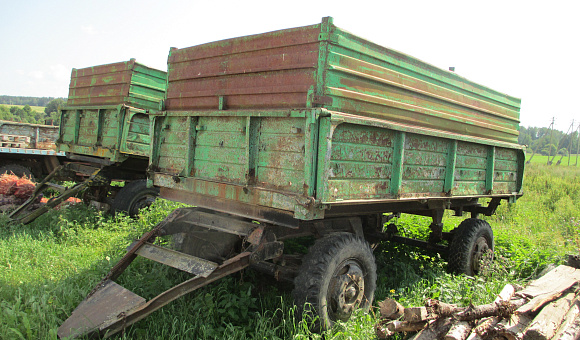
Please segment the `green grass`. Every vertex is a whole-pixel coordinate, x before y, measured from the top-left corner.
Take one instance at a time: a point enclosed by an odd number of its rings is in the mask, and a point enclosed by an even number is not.
[[[2,339],[56,339],[56,329],[125,252],[128,245],[179,205],[159,199],[150,210],[143,213],[139,220],[122,217],[111,218],[83,206],[76,206],[58,211],[51,211],[27,226],[9,224],[6,216],[0,215],[0,332]],[[436,254],[400,244],[382,243],[375,251],[378,268],[378,280],[375,302],[392,296],[406,306],[421,305],[426,298],[436,298],[445,302],[465,305],[489,303],[507,282],[523,284],[552,263],[562,263],[565,253],[577,253],[580,227],[580,169],[573,167],[550,167],[539,164],[527,165],[524,196],[514,205],[501,204],[495,217],[486,218],[493,227],[496,243],[496,262],[482,275],[476,278],[446,274],[446,261]],[[291,300],[291,285],[278,283],[272,278],[247,269],[241,273],[225,278],[176,301],[129,328],[116,339],[321,339],[323,335],[311,334],[305,325],[296,319]],[[117,282],[147,299],[188,278],[184,273],[138,258]],[[368,314],[359,312],[347,323],[339,323],[326,339],[374,339],[375,308]],[[399,229],[407,236],[426,237],[430,220],[422,217],[404,216],[397,221]],[[445,216],[445,226],[448,231],[461,222],[462,218]]]
[[[547,164],[549,160],[553,160],[553,166],[567,166],[571,166],[580,167],[580,156],[578,156],[578,163],[577,160],[577,155],[573,154],[569,156],[562,157],[561,155],[557,155],[554,159],[554,156],[546,156],[539,154],[535,154],[532,159],[532,153],[526,153],[526,161],[529,161],[531,158],[531,163],[540,164]],[[555,165],[559,161],[561,161],[559,165]]]

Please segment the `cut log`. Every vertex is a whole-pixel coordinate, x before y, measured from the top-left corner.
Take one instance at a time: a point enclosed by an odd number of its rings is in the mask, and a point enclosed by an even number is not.
[[[533,320],[526,330],[525,333],[526,340],[542,340],[551,339],[555,334],[559,326],[562,322],[566,314],[569,310],[575,297],[575,293],[569,293],[557,300],[550,303],[543,308]]]
[[[580,269],[576,269],[565,265],[560,265],[545,275],[536,280],[531,282],[525,289],[517,293],[518,296],[526,297],[531,299],[528,303],[517,309],[517,313],[522,314],[535,312],[541,308],[545,304],[558,298],[566,291],[575,284],[580,281]]]
[[[444,340],[464,340],[468,337],[470,333],[472,328],[469,322],[464,321],[460,321],[460,322],[455,323],[450,329],[445,336]]]
[[[404,309],[404,320],[410,322],[416,322],[423,321],[427,320],[428,316],[427,308],[425,307],[410,307]]]
[[[500,321],[500,316],[492,316],[480,319],[467,338],[467,340],[482,340],[484,336],[491,329]],[[520,299],[522,300],[511,301],[510,300],[514,295],[516,290],[514,286],[510,284],[507,284],[498,295],[494,301],[495,304],[508,301],[516,308],[518,308],[514,306],[521,306],[528,300]],[[505,339],[503,336],[500,337]]]
[[[403,315],[404,310],[403,306],[393,299],[388,298],[383,301],[378,303],[380,310],[380,314],[382,319],[393,319],[391,320],[397,319]]]
[[[515,289],[513,285],[509,284],[507,284],[498,295],[494,301],[495,302],[497,303],[503,301],[508,301],[513,297],[515,293]]]
[[[576,340],[580,338],[580,315],[576,315],[575,319],[573,321],[566,329],[562,331],[563,332],[552,339],[559,340]]]
[[[495,329],[497,336],[502,336],[509,340],[522,340],[526,327],[531,323],[532,319],[524,315],[513,314],[510,318],[502,320],[495,327]]]
[[[476,335],[482,336],[484,335],[491,329],[499,323],[500,319],[497,315],[492,317],[488,317],[488,318],[481,319],[473,329],[473,333],[478,334]]]
[[[376,331],[377,337],[381,338],[385,338],[393,335],[400,332],[417,332],[421,330],[427,326],[428,322],[426,321],[416,322],[412,322],[395,320],[391,320],[391,321],[377,324]]]
[[[452,318],[441,318],[432,322],[424,329],[409,339],[410,340],[431,340],[440,338],[448,332],[452,325]]]

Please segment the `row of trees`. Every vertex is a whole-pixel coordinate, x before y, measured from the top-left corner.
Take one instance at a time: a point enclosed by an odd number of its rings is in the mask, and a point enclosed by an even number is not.
[[[61,98],[56,98],[48,102],[45,106],[44,111],[33,110],[29,104],[25,104],[24,106],[14,106],[0,105],[0,120],[4,120],[37,124],[41,124],[58,125],[60,118],[58,115],[58,107],[65,104],[65,100]]]
[[[520,127],[519,144],[526,145],[528,146],[528,151],[534,151],[539,154],[546,155],[555,155],[556,153],[566,155],[577,152],[579,145],[579,135],[577,130],[571,133],[568,131],[567,133],[560,131],[551,129],[547,127],[540,128],[536,127]]]
[[[34,97],[16,96],[0,95],[0,104],[2,104],[10,106],[14,105],[23,106],[25,105],[34,106],[46,107],[51,101],[58,98],[50,97]]]

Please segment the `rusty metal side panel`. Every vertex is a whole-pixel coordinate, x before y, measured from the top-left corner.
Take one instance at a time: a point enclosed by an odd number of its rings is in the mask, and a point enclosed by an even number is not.
[[[348,119],[349,115],[333,112],[331,117],[321,118],[321,128],[318,169],[317,198],[328,204],[355,205],[363,205],[367,202],[391,202],[395,200],[418,199],[445,199],[455,197],[490,197],[499,196],[506,197],[520,194],[522,187],[524,152],[518,145],[496,144],[489,140],[462,137],[450,135],[430,136],[431,131],[397,125],[387,121],[369,120],[362,118]]]
[[[427,196],[440,196],[444,190],[443,190],[447,164],[449,155],[448,152],[451,141],[447,139],[415,134],[407,134],[405,141],[402,181],[400,191],[400,195]]]
[[[371,118],[385,119],[414,126],[515,143],[518,137],[520,100],[475,83],[400,52],[378,45],[333,26],[332,18],[324,18],[321,24],[237,38],[171,51],[169,59],[167,106],[169,110],[256,109],[322,107],[331,110],[355,114]]]
[[[328,37],[328,46],[325,66],[323,80],[318,86],[323,86],[324,96],[328,98],[324,107],[333,110],[393,121],[412,125],[515,143],[518,135],[520,100],[467,80],[454,73],[443,70],[400,52],[374,44],[331,25]]]
[[[330,153],[328,188],[328,194],[324,197],[329,201],[337,201],[353,199],[380,199],[388,196],[392,169],[394,131],[386,129],[374,128],[359,125],[345,124],[340,124],[334,131],[332,135],[332,147]]]
[[[457,146],[457,156],[455,172],[455,180],[454,191],[465,195],[471,195],[486,194],[486,176],[488,149],[485,145],[481,145],[463,142],[459,142]]]
[[[131,79],[131,70],[136,60],[131,60],[127,62],[122,62],[79,69],[73,69],[71,75],[71,79],[69,87],[69,93],[67,102],[67,106],[99,105],[116,104],[123,103],[124,98],[128,96]]]
[[[260,119],[259,130],[258,154],[255,174],[256,176],[255,182],[257,186],[275,190],[286,191],[296,193],[302,193],[307,196],[308,183],[305,182],[305,163],[309,161],[305,157],[305,135],[307,127],[307,123],[305,119],[300,117],[289,118],[291,117],[279,118],[272,117]]]
[[[0,120],[0,142],[4,141],[3,135],[8,140],[13,140],[8,136],[14,136],[25,140],[23,147],[26,148],[48,150],[55,150],[56,148],[55,142],[58,136],[58,132],[59,128],[56,126],[36,124],[20,123]]]
[[[115,106],[93,107],[65,107],[60,109],[61,117],[61,121],[60,134],[57,143],[57,150],[61,152],[68,152],[81,155],[106,158],[114,162],[122,162],[129,156],[120,154],[119,150],[121,146],[121,139],[123,131],[123,122],[127,109],[122,106]]]
[[[99,133],[98,129],[99,119],[99,109],[85,109],[79,116],[79,122],[78,137],[77,144],[84,146],[94,146],[98,145],[98,137]]]
[[[219,181],[219,182],[243,185],[246,183],[246,166],[248,158],[247,152],[248,146],[246,139],[246,117],[198,117],[198,127],[193,166],[193,177]]]
[[[173,196],[173,191],[185,192],[178,197],[187,196],[187,203],[219,210],[223,206],[258,206],[289,212],[299,216],[313,215],[308,203],[313,201],[315,174],[315,155],[317,136],[315,112],[303,111],[171,111],[162,116],[155,116],[150,168],[155,172],[153,179],[155,185],[170,190],[163,191]]]
[[[125,121],[123,125],[123,136],[121,142],[120,150],[122,153],[145,157],[149,157],[151,140],[150,125],[150,117],[145,113],[128,109],[125,115]]]
[[[58,148],[63,151],[61,146],[71,144],[75,142],[75,130],[76,122],[77,110],[68,109],[61,109],[60,112],[61,117],[60,128],[58,143]]]
[[[166,106],[167,110],[211,110],[221,108],[233,109],[286,108],[306,107],[315,84],[316,70],[318,66],[320,25],[314,25],[225,40],[182,49],[172,49],[168,61],[168,84]]]
[[[190,138],[188,127],[188,116],[172,116],[170,117],[163,117],[163,121],[159,122],[161,126],[156,127],[158,133],[157,137],[158,143],[155,145],[157,157],[151,157],[156,159],[155,166],[159,171],[176,176],[181,174],[186,171],[188,151],[188,144],[187,142]]]
[[[158,110],[165,93],[166,83],[166,72],[156,70],[137,63],[132,59],[129,61],[72,70],[67,106],[85,106],[89,105],[96,106],[127,104],[138,108]]]

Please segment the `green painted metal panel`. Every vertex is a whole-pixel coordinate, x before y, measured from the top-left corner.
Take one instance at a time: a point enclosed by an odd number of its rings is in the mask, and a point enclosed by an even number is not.
[[[64,107],[60,109],[61,115],[61,125],[60,134],[57,144],[57,150],[85,156],[104,158],[116,163],[122,162],[131,157],[149,158],[151,141],[150,124],[150,117],[142,110],[136,109],[121,105],[116,106],[86,106]]]
[[[431,130],[399,125],[388,120],[372,119],[323,109],[299,110],[270,110],[170,111],[158,114],[155,119],[151,168],[155,169],[154,184],[165,188],[187,192],[187,204],[209,204],[209,198],[222,202],[233,202],[284,210],[294,214],[295,218],[308,220],[324,217],[324,207],[331,207],[335,204],[358,204],[364,212],[364,203],[391,202],[406,199],[439,199],[453,197],[509,197],[520,194],[523,157],[523,149],[517,145],[448,133],[433,135]]]
[[[150,126],[150,119],[147,114],[140,112],[136,112],[129,110],[124,123],[123,135],[121,145],[120,152],[125,154],[148,157],[149,155],[151,139]]]

